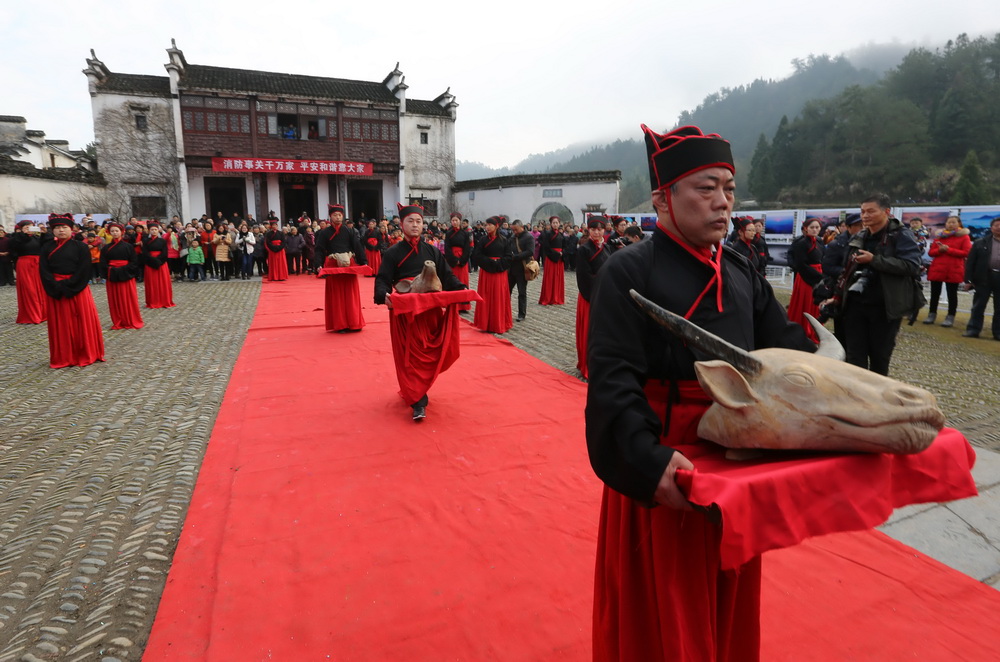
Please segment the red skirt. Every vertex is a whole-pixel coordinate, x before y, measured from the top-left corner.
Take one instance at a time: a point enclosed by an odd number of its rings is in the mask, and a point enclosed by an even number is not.
[[[144,278],[146,308],[167,308],[175,306],[172,297],[172,282],[170,272],[167,264],[163,264],[155,269],[148,266],[144,267]]]
[[[720,571],[721,529],[700,512],[680,511],[661,506],[649,509],[605,486],[599,526],[593,622],[593,660],[598,661],[628,661],[753,662],[760,659],[760,591],[761,565],[759,555],[735,571]],[[673,405],[669,433],[662,440],[681,452],[697,466],[699,455],[705,452],[707,442],[698,442],[696,430],[700,417],[710,402],[696,382],[683,382],[680,387],[681,401]],[[664,387],[646,387],[650,404],[661,417],[666,410]]]
[[[145,325],[142,319],[138,300],[136,283],[134,279],[121,282],[107,281],[106,285],[110,316],[113,324],[112,329],[139,329]]]
[[[412,406],[427,393],[439,374],[449,368],[459,357],[459,332],[457,303],[444,308],[433,308],[416,315],[400,315],[390,312],[390,334],[400,396],[408,406]]]
[[[288,279],[288,268],[286,254],[284,250],[276,252],[268,251],[267,258],[268,267],[267,280],[271,282],[280,281],[284,281]]]
[[[72,366],[85,366],[98,361],[104,361],[104,343],[101,325],[90,289],[86,287],[81,293],[69,298],[55,299],[47,296],[48,334],[51,368],[60,368]]]
[[[381,265],[382,255],[380,251],[376,250],[371,250],[365,249],[367,262],[372,271],[371,275],[365,277],[376,277]]]
[[[365,325],[361,305],[358,278],[353,274],[325,275],[325,323],[327,332],[334,332],[344,330],[361,330]]]
[[[577,367],[584,379],[588,379],[587,362],[587,345],[589,318],[589,302],[580,295],[577,299],[576,320],[576,345],[578,360]]]
[[[21,256],[16,262],[16,281],[17,311],[16,324],[38,324],[46,321],[47,306],[46,297],[39,273],[39,256],[33,255]]]
[[[539,302],[540,305],[561,305],[565,303],[565,266],[562,261],[556,262],[546,258],[544,266],[540,297]]]
[[[513,320],[510,295],[508,287],[507,272],[491,273],[480,269],[477,291],[484,301],[476,303],[473,323],[475,327],[483,331],[501,334],[505,333],[513,327]]]
[[[470,283],[469,278],[469,272],[468,263],[464,264],[465,265],[452,267],[452,272],[458,279],[461,282],[468,288]],[[464,303],[459,305],[459,311],[464,311],[471,310],[471,303]]]
[[[818,342],[818,338],[808,321],[804,318],[804,313],[808,313],[817,319],[821,316],[818,307],[813,300],[813,289],[802,279],[800,275],[796,274],[794,279],[792,292],[787,311],[789,320],[799,324],[804,328],[808,337],[815,342]],[[812,265],[815,269],[820,270],[821,265]]]

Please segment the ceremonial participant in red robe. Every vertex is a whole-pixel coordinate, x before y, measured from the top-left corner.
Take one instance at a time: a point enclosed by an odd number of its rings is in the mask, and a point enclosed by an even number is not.
[[[273,220],[270,225],[270,229],[264,236],[265,247],[267,248],[267,263],[268,267],[267,278],[268,282],[284,281],[288,279],[288,270],[287,259],[284,248],[285,242],[285,235],[279,228],[279,224],[277,220]]]
[[[167,259],[167,245],[161,234],[161,227],[159,223],[149,222],[147,229],[146,237],[142,244],[142,252],[141,257],[144,268],[144,277],[145,301],[147,308],[167,308],[175,306],[172,297],[172,282]]]
[[[144,326],[138,301],[136,283],[138,269],[135,250],[131,244],[123,241],[124,229],[121,224],[113,222],[106,225],[111,240],[101,249],[100,272],[105,280],[110,314],[113,324],[111,329],[139,329]],[[147,279],[147,292],[149,280]]]
[[[588,222],[588,239],[578,247],[576,257],[576,277],[579,293],[577,303],[576,326],[576,341],[578,360],[577,367],[584,379],[588,378],[587,362],[586,358],[588,332],[590,316],[590,302],[596,275],[612,252],[605,241],[604,230],[608,220],[601,216],[593,216]]]
[[[47,309],[45,294],[39,274],[39,258],[43,243],[47,238],[41,233],[41,229],[29,220],[23,220],[16,225],[15,230],[10,239],[10,248],[16,271],[17,316],[16,324],[38,324],[46,321]]]
[[[50,367],[86,366],[97,361],[104,361],[104,345],[101,325],[89,286],[92,268],[89,248],[84,243],[73,239],[74,223],[72,214],[52,214],[48,219],[55,240],[44,244],[39,261],[39,273],[46,295]]]
[[[513,327],[513,319],[507,277],[507,273],[512,257],[511,247],[506,239],[497,232],[501,221],[500,217],[492,216],[485,221],[486,235],[482,241],[477,243],[473,251],[472,262],[480,268],[477,291],[483,300],[476,304],[473,321],[474,326],[483,331],[501,334],[505,333]]]
[[[387,247],[383,240],[383,235],[377,227],[375,219],[370,219],[367,223],[367,229],[365,234],[364,243],[366,258],[368,264],[371,268],[373,273],[368,277],[375,277],[381,264],[382,253]]]
[[[761,259],[758,247],[755,242],[756,234],[756,225],[753,218],[748,217],[733,217],[733,224],[736,231],[729,244],[734,250],[744,256],[753,267],[762,275],[766,275]]]
[[[346,273],[325,277],[325,323],[328,332],[346,333],[360,331],[365,325],[361,306],[359,285],[356,274]],[[363,266],[367,264],[365,251],[356,232],[344,223],[345,214],[343,206],[335,204],[328,205],[330,225],[316,234],[316,250],[319,267],[336,265],[331,256],[335,254],[350,254],[350,266]]]
[[[550,229],[541,233],[539,238],[540,248],[540,255],[544,258],[543,277],[539,302],[540,305],[562,305],[565,301],[565,283],[564,279],[565,267],[563,260],[563,251],[565,238],[561,231],[561,225],[558,216],[552,216],[549,220]]]
[[[451,226],[447,232],[444,241],[444,258],[455,275],[467,288],[469,285],[469,272],[468,263],[471,257],[472,247],[471,234],[462,227],[462,215],[457,212],[452,212],[450,219]],[[460,312],[471,310],[471,305],[467,303],[460,306]]]
[[[804,316],[806,312],[817,318],[821,317],[818,307],[814,302],[813,288],[823,280],[822,269],[823,247],[818,238],[822,223],[818,218],[808,218],[802,227],[802,235],[793,242],[789,250],[790,267],[795,274],[792,293],[788,307],[788,319],[801,325],[810,339],[817,341],[817,336]]]
[[[614,253],[602,267],[592,296],[588,348],[589,382],[585,414],[587,441],[592,467],[605,484],[599,525],[593,625],[594,660],[689,661],[752,661],[759,660],[760,556],[733,571],[720,571],[720,528],[702,511],[693,511],[674,479],[677,469],[694,469],[707,443],[697,438],[697,425],[710,401],[695,379],[694,361],[705,358],[666,332],[638,308],[628,292],[632,289],[664,308],[685,317],[702,328],[745,350],[776,346],[815,351],[800,326],[790,323],[767,281],[742,258],[721,243],[727,232],[734,199],[734,166],[729,143],[689,125],[661,136],[644,127],[657,223],[652,238]]]
[[[448,369],[459,356],[459,328],[458,307],[464,299],[449,297],[443,293],[407,294],[392,293],[393,288],[401,281],[414,279],[424,269],[425,261],[433,262],[444,291],[449,292],[468,289],[452,272],[439,250],[421,240],[424,224],[422,207],[410,205],[399,209],[404,240],[386,250],[375,284],[374,300],[376,304],[387,304],[390,309],[390,334],[400,394],[406,404],[411,407],[413,420],[418,422],[426,418],[427,392],[440,373]],[[417,308],[403,305],[413,303],[417,297],[423,297],[420,303],[428,306]]]

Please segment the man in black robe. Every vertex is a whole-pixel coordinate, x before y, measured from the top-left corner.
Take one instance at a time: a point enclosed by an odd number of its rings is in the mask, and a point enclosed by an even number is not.
[[[588,448],[594,470],[605,483],[598,543],[593,632],[594,660],[756,660],[759,655],[760,557],[733,572],[720,572],[719,529],[705,514],[693,511],[675,480],[677,469],[693,470],[703,443],[697,439],[697,423],[710,402],[695,379],[694,360],[708,358],[677,340],[640,310],[629,294],[630,289],[737,346],[748,350],[776,346],[815,351],[800,326],[790,323],[767,281],[741,256],[721,245],[728,229],[734,198],[734,165],[728,141],[688,126],[661,136],[644,126],[657,224],[651,239],[614,253],[602,268],[593,294],[588,343],[589,383],[585,416]]]
[[[400,206],[399,212],[404,240],[386,250],[375,282],[374,300],[376,304],[387,304],[390,309],[390,332],[400,394],[411,408],[413,421],[420,422],[425,418],[428,401],[427,392],[438,375],[449,367],[458,357],[458,302],[433,306],[419,312],[401,313],[393,303],[419,294],[392,294],[393,288],[406,279],[411,281],[424,270],[426,262],[432,262],[443,289],[448,292],[468,289],[465,284],[454,275],[441,252],[433,246],[422,241],[423,225],[423,209],[418,206]]]

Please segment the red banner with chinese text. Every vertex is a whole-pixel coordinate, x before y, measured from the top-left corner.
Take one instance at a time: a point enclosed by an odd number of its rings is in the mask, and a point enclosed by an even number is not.
[[[364,175],[369,176],[373,174],[373,165],[369,163],[342,161],[301,160],[281,159],[261,159],[237,157],[213,157],[212,162],[212,171],[217,172],[258,172],[332,174]]]

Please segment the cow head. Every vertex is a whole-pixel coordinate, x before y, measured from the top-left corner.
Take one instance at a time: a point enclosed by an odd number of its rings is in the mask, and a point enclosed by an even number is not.
[[[729,448],[746,448],[913,453],[926,449],[944,425],[944,416],[930,392],[843,362],[844,350],[834,336],[811,316],[807,316],[822,342],[816,354],[775,347],[747,352],[707,332],[687,320],[660,307],[632,290],[630,294],[649,315],[679,338],[716,359],[694,363],[700,385],[714,401],[697,427],[699,436]]]

